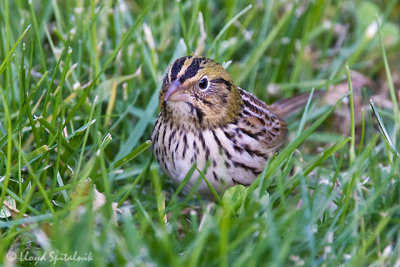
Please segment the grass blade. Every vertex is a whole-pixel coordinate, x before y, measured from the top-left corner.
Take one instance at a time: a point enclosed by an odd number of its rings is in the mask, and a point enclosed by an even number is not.
[[[378,125],[386,143],[388,144],[391,150],[394,154],[394,155],[399,156],[399,152],[397,150],[388,133],[382,119],[381,118],[374,104],[372,99],[370,99],[370,105],[375,116],[377,120],[378,124]]]
[[[0,66],[0,74],[4,71],[7,64],[9,63],[13,56],[13,53],[16,48],[22,39],[28,31],[30,29],[31,25],[28,25],[26,29],[24,31],[20,36],[16,42],[11,49],[7,54],[5,58]]]
[[[350,66],[346,65],[346,73],[348,82],[350,103],[350,120],[351,124],[350,128],[351,132],[351,136],[350,155],[350,164],[351,166],[354,161],[355,157],[355,128],[354,109],[354,99],[352,83],[350,73],[349,67]]]
[[[150,147],[152,143],[150,142],[152,141],[148,140],[142,144],[135,149],[127,155],[121,159],[116,162],[113,167],[115,168],[115,169],[120,167],[129,161],[135,158],[149,147]]]

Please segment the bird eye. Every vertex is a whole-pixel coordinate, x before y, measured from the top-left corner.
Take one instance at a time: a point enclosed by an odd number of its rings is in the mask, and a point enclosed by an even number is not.
[[[204,90],[208,88],[209,86],[209,81],[207,76],[204,77],[200,80],[199,85],[198,85],[200,89]]]

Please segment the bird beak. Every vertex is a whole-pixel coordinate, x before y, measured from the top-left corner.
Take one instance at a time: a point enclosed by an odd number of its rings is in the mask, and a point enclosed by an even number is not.
[[[164,100],[164,102],[169,101],[177,102],[182,101],[186,101],[189,99],[189,95],[185,93],[185,88],[182,86],[181,85],[178,79],[176,79],[176,80],[172,82],[167,90]]]

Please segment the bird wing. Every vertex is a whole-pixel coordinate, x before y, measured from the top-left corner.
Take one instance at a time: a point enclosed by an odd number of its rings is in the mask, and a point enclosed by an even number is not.
[[[238,124],[240,125],[241,131],[252,138],[257,140],[260,145],[268,152],[275,152],[278,147],[285,141],[287,134],[287,129],[286,122],[276,114],[272,113],[267,105],[257,98],[244,90],[239,88],[243,103],[241,115]]]

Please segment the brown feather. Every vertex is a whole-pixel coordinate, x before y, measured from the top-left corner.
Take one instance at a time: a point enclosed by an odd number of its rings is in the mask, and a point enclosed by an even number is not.
[[[294,114],[298,112],[303,108],[305,107],[310,95],[310,93],[304,93],[299,95],[298,95],[277,101],[270,105],[269,107],[272,112],[278,115],[282,118],[285,119]],[[315,99],[320,97],[326,92],[322,91],[314,91],[312,99]]]

